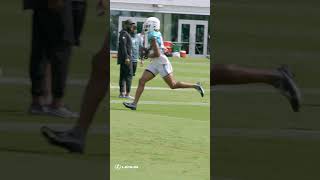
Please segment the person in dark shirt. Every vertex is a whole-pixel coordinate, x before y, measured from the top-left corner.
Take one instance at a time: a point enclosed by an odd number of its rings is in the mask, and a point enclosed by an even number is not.
[[[118,98],[127,98],[131,99],[134,98],[130,96],[131,86],[133,73],[133,69],[131,61],[132,51],[132,46],[131,35],[130,35],[133,30],[134,23],[129,19],[124,22],[123,29],[120,31],[119,38],[118,57],[117,62],[120,66],[119,88],[120,93]]]

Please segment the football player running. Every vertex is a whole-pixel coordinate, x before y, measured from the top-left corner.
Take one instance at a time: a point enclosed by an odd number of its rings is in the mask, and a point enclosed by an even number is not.
[[[193,88],[199,92],[202,97],[204,96],[204,90],[199,82],[194,84],[184,82],[176,81],[173,75],[173,69],[169,60],[164,54],[164,48],[162,35],[160,31],[160,20],[155,17],[150,17],[144,22],[143,26],[145,42],[145,46],[148,50],[146,51],[149,52],[147,56],[151,59],[151,62],[144,72],[139,80],[138,88],[137,88],[134,101],[129,103],[130,102],[123,102],[124,106],[132,110],[136,110],[139,100],[144,90],[145,84],[149,81],[153,79],[159,73],[163,79],[166,83],[171,89],[188,88]]]

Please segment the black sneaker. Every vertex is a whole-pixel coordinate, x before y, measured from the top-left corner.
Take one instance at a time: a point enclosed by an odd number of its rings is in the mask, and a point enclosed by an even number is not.
[[[293,74],[286,65],[279,67],[277,70],[282,74],[283,78],[275,83],[274,86],[275,87],[280,90],[281,94],[283,94],[289,101],[294,112],[299,112],[301,103],[301,95],[300,91],[295,82],[293,78],[294,76]]]
[[[123,102],[123,105],[128,108],[132,110],[136,110],[137,106],[136,104],[132,102],[133,103]]]
[[[200,82],[197,82],[195,86],[195,88],[200,94],[202,98],[204,95],[204,90]]]
[[[63,148],[67,150],[71,153],[83,153],[84,151],[84,142],[83,138],[77,137],[71,132],[73,131],[57,131],[44,126],[44,127],[41,128],[41,133],[50,144],[56,146]]]
[[[79,118],[79,113],[71,111],[70,109],[65,106],[60,107],[56,108],[54,108],[50,106],[48,106],[47,110],[47,114],[53,116],[59,117],[62,118]]]

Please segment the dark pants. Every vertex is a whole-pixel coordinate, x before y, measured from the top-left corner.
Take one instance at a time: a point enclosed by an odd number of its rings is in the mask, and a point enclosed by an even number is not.
[[[76,45],[80,45],[80,38],[83,28],[85,20],[86,12],[86,8],[87,4],[84,2],[73,2],[72,5],[73,18],[74,36],[74,44]]]
[[[65,6],[61,11],[57,11],[46,9],[35,9],[33,14],[32,47],[29,71],[32,83],[31,92],[33,97],[43,96],[45,92],[44,88],[45,78],[45,67],[47,63],[51,63],[52,83],[51,85],[53,98],[61,98],[64,96],[66,83],[68,72],[68,68],[71,55],[72,46],[78,44],[81,31],[83,24],[85,12],[83,8],[83,19],[76,22],[75,20],[73,5],[71,1],[65,0]]]
[[[132,64],[131,62],[129,66],[123,63],[121,64],[120,65],[120,77],[119,81],[120,93],[129,93],[131,91],[131,87],[133,72]]]
[[[137,66],[137,62],[132,62],[133,74],[134,77],[136,72]]]

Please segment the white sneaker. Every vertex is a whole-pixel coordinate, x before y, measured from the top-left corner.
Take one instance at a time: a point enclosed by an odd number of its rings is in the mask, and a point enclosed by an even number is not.
[[[126,96],[121,94],[117,97],[120,98],[126,98]]]
[[[131,100],[132,100],[136,99],[135,98],[129,95],[124,97]]]

